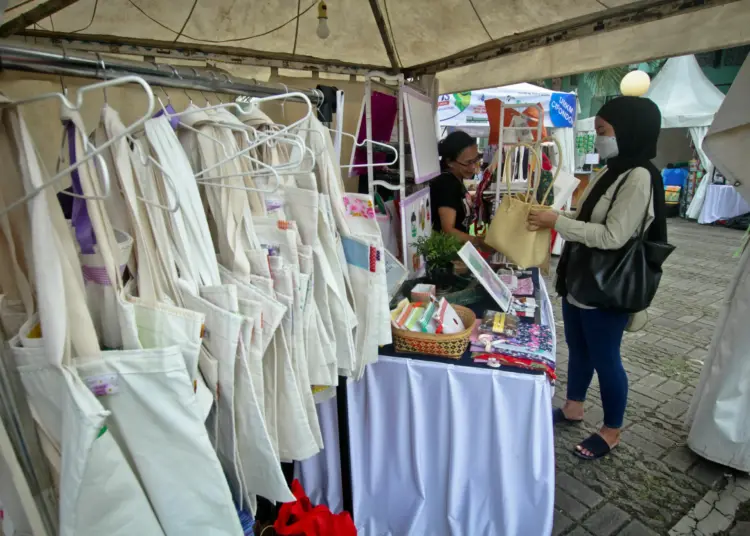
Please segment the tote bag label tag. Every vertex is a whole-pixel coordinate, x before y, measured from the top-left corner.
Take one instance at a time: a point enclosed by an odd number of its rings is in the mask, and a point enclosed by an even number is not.
[[[85,383],[95,396],[100,397],[115,394],[119,391],[118,382],[118,374],[104,374],[102,375],[92,376],[84,379]]]

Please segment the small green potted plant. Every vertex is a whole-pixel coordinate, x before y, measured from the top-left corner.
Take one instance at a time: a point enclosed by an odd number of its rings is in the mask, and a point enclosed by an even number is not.
[[[453,261],[458,258],[458,251],[461,249],[462,245],[459,239],[452,235],[441,232],[434,232],[428,237],[420,237],[413,244],[417,254],[421,255],[424,259],[426,264],[426,276],[429,281],[439,287],[447,287],[452,286],[455,280]]]

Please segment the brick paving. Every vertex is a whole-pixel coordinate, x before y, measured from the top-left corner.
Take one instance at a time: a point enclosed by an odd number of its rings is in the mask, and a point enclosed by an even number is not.
[[[556,428],[557,489],[554,536],[640,536],[665,535],[724,479],[726,470],[697,457],[685,445],[687,433],[682,422],[698,381],[724,294],[737,262],[732,256],[742,238],[742,232],[717,227],[701,226],[681,220],[670,220],[670,240],[677,248],[668,261],[658,294],[649,313],[649,324],[640,332],[626,335],[622,346],[624,364],[629,376],[630,390],[622,443],[605,459],[592,462],[582,461],[572,455],[571,448],[601,425],[602,411],[596,377],[589,394],[584,425]],[[559,407],[564,401],[567,377],[567,347],[564,340],[560,299],[553,299],[558,337],[558,380],[554,404]]]

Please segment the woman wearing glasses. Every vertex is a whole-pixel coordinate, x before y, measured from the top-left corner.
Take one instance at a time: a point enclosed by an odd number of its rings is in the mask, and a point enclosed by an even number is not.
[[[473,218],[474,203],[470,194],[464,184],[464,180],[470,179],[477,173],[479,164],[482,158],[478,151],[476,139],[461,131],[455,131],[439,142],[438,149],[441,160],[442,174],[430,182],[430,190],[433,230],[452,234],[464,242],[470,241],[476,246],[484,246],[481,238],[469,235],[469,227]]]

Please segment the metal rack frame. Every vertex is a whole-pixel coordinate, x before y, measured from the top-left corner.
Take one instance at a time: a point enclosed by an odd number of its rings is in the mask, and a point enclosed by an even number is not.
[[[404,100],[403,91],[405,87],[405,80],[403,74],[393,75],[380,72],[370,72],[365,77],[365,113],[367,148],[368,180],[368,187],[369,195],[374,197],[375,187],[380,186],[392,191],[398,191],[401,203],[405,197],[406,186],[404,154],[405,150],[404,125]],[[398,137],[399,185],[394,185],[387,182],[374,179],[374,159],[372,141],[372,86],[374,78],[379,78],[383,80],[397,83],[398,115]],[[402,261],[406,266],[406,236],[402,220],[401,239]],[[392,89],[397,89],[386,86]]]
[[[233,77],[223,71],[188,67],[177,67],[165,64],[141,62],[121,59],[104,58],[99,54],[80,52],[69,54],[63,49],[58,50],[24,46],[0,41],[0,70],[11,70],[54,75],[90,78],[106,80],[127,75],[138,75],[152,86],[212,92],[241,96],[265,97],[287,93],[289,88],[267,84],[262,84],[257,81]],[[323,94],[317,90],[294,90],[304,94],[314,103],[319,104],[323,101]],[[300,98],[290,97],[290,101],[302,102]]]
[[[534,127],[504,127],[504,112],[506,108],[515,109],[519,109],[536,108],[538,112],[538,123],[536,129],[536,138],[532,144],[541,153],[542,135],[544,123],[544,110],[541,105],[537,104],[523,103],[512,103],[506,104],[501,102],[499,124],[500,127],[497,151],[500,151],[500,157],[503,156],[503,147],[510,144],[505,143],[503,139],[504,132],[509,130],[518,131],[532,131]],[[493,214],[501,202],[501,182],[503,179],[503,166],[498,165],[495,187],[495,198],[493,208]]]

